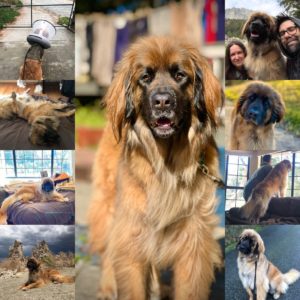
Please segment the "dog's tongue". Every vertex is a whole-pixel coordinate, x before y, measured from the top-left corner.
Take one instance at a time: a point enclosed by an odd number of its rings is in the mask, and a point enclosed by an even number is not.
[[[159,118],[156,123],[158,123],[156,124],[160,127],[170,127],[171,125],[171,121],[167,118]]]
[[[251,37],[259,37],[259,34],[255,33],[252,32],[251,35]]]

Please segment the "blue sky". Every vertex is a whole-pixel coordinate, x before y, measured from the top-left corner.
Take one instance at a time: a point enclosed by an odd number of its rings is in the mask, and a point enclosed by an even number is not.
[[[276,0],[225,0],[225,8],[234,8],[232,7],[239,8],[243,8],[250,9],[256,11],[261,11],[269,14],[275,16],[281,13],[282,12],[284,12],[284,8],[279,6],[278,1]]]

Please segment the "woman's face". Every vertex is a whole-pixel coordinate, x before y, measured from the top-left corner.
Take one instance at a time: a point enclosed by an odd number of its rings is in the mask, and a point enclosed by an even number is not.
[[[237,45],[232,45],[230,49],[230,59],[233,65],[237,68],[241,68],[243,66],[245,57],[245,53],[243,52],[242,48],[241,48]]]

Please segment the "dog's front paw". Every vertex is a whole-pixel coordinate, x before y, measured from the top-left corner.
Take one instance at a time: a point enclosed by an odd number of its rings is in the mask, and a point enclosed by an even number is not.
[[[21,287],[22,291],[27,291],[29,289],[26,287]]]

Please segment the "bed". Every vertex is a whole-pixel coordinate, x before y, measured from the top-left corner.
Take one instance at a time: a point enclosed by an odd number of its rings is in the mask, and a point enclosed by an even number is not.
[[[7,215],[7,224],[16,225],[27,225],[31,224],[50,225],[73,225],[75,222],[75,191],[66,190],[59,192],[70,200],[67,202],[59,202],[55,201],[43,202],[35,202],[23,203],[22,201],[18,201],[13,204],[8,208]]]

